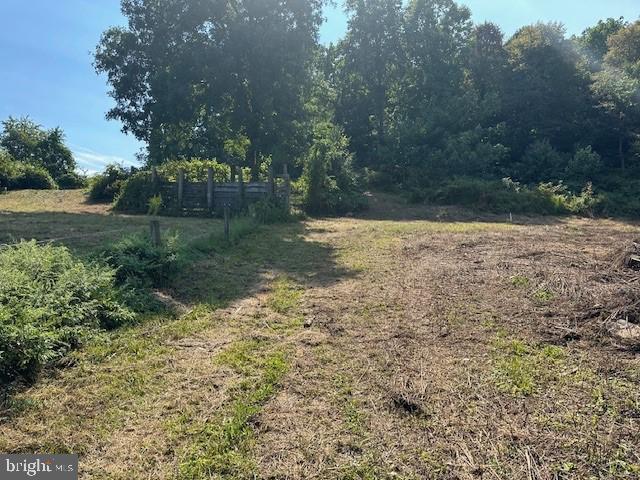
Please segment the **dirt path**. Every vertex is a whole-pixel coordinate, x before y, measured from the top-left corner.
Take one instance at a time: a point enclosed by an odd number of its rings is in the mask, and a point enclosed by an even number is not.
[[[0,423],[0,451],[67,451],[81,454],[82,478],[136,479],[141,478],[396,479],[450,478],[455,479],[637,478],[640,473],[640,364],[638,355],[578,323],[578,312],[621,287],[609,270],[611,249],[637,236],[637,227],[615,222],[571,219],[531,221],[516,226],[493,218],[481,222],[446,211],[401,210],[374,210],[364,219],[313,220],[302,226],[275,227],[246,240],[235,253],[205,259],[185,275],[183,289],[173,292],[193,309],[179,319],[151,318],[141,326],[97,342],[79,354],[76,364],[15,397],[12,416]],[[216,308],[210,296],[234,283],[244,286],[225,308]]]

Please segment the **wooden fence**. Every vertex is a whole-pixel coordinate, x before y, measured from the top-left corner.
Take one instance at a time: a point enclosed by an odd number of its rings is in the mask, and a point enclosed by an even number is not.
[[[193,214],[208,215],[222,213],[227,206],[232,211],[240,211],[245,207],[262,199],[273,197],[283,202],[287,209],[289,208],[291,187],[289,174],[285,165],[283,175],[275,176],[270,173],[268,182],[244,182],[241,172],[238,177],[227,182],[215,182],[213,169],[209,167],[206,182],[189,182],[183,170],[178,170],[177,181],[167,181],[159,176],[156,169],[152,169],[152,179],[155,193],[161,195],[164,209],[169,212],[180,214]]]

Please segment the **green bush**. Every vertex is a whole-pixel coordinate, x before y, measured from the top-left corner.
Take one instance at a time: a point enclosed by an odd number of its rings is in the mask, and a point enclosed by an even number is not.
[[[19,189],[33,189],[37,190],[56,189],[58,186],[47,170],[42,167],[14,160],[6,151],[0,149],[0,189],[6,188],[10,190]]]
[[[282,223],[290,221],[292,217],[290,213],[280,200],[273,198],[267,198],[254,203],[249,206],[249,214],[258,224],[267,224]]]
[[[15,181],[19,174],[19,167],[16,161],[4,150],[0,149],[0,190],[14,188]]]
[[[88,184],[86,177],[83,176],[76,173],[68,173],[62,175],[55,180],[57,184],[60,189],[69,190],[80,189],[85,188]]]
[[[104,173],[97,175],[90,180],[89,189],[89,199],[95,202],[113,202],[115,198],[119,195],[124,184],[130,175],[128,171],[121,166],[114,164],[106,166]]]
[[[562,178],[567,164],[563,156],[557,151],[553,147],[547,139],[542,141],[537,141],[528,146],[520,163],[516,167],[518,179],[524,182],[531,183],[537,182],[541,180],[546,180]]]
[[[231,174],[231,169],[229,165],[220,163],[215,160],[207,160],[194,158],[189,160],[171,161],[163,164],[157,167],[158,174],[162,178],[169,181],[176,181],[180,169],[184,170],[187,180],[193,182],[203,182],[207,181],[208,173],[208,168],[212,168],[214,173],[214,181],[219,182],[228,182]],[[246,169],[243,173],[245,182],[249,179],[250,170]]]
[[[301,183],[303,194],[303,206],[308,213],[317,214],[342,214],[359,210],[366,208],[366,201],[359,187],[357,179],[352,166],[352,156],[348,149],[348,140],[340,128],[328,123],[321,123],[315,127],[313,144],[304,160],[304,169]]]
[[[48,190],[57,189],[57,185],[56,183],[47,170],[42,167],[19,162],[18,165],[19,171],[18,176],[14,179],[13,188],[18,189]]]
[[[0,250],[0,380],[7,381],[20,377],[32,379],[42,367],[76,347],[85,335],[93,329],[102,328],[110,329],[132,321],[135,315],[121,304],[115,284],[115,273],[113,269],[95,264],[85,264],[74,258],[65,247],[39,246],[33,241]]]
[[[602,168],[602,161],[601,157],[597,152],[593,151],[591,146],[578,149],[568,163],[567,170],[567,176],[571,179],[575,179],[579,181],[592,181],[600,172]]]
[[[133,175],[123,183],[121,190],[114,203],[114,210],[124,212],[146,214],[148,210],[149,199],[155,195],[150,172],[142,171]]]
[[[108,247],[102,255],[107,264],[114,268],[116,272],[116,281],[121,285],[127,284],[137,287],[156,287],[165,286],[168,282],[179,269],[182,261],[182,250],[176,235],[170,235],[165,238],[163,244],[157,247],[152,246],[150,239],[147,235],[138,234],[128,236]]]
[[[601,201],[594,209],[596,214],[604,216],[617,216],[637,218],[640,217],[640,185],[640,179],[624,176],[620,174],[603,177],[597,182],[598,191],[603,192],[601,196]]]
[[[602,199],[594,194],[590,184],[578,195],[571,193],[565,185],[548,183],[539,185],[533,188],[524,186],[508,178],[501,180],[486,180],[464,177],[459,177],[431,189],[419,190],[410,194],[410,200],[427,202],[443,205],[460,205],[478,210],[499,213],[542,214],[592,214],[597,208]]]

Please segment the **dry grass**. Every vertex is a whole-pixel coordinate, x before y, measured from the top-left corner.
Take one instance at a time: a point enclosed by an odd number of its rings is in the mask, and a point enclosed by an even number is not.
[[[0,244],[12,244],[24,239],[35,239],[41,241],[47,241],[68,246],[76,252],[82,254],[88,253],[127,234],[145,232],[149,229],[149,219],[144,216],[135,216],[112,214],[108,204],[97,204],[88,202],[85,194],[81,190],[39,191],[14,191],[0,195]],[[206,237],[212,233],[222,231],[221,221],[215,219],[173,218],[162,218],[161,223],[162,232],[175,231],[188,240]]]
[[[352,479],[533,479],[636,478],[640,477],[640,361],[632,340],[620,340],[608,326],[616,300],[627,305],[637,283],[637,273],[611,260],[638,235],[638,226],[602,220],[535,218],[512,224],[497,218],[452,217],[453,212],[407,211],[387,197],[385,207],[359,219],[313,220],[303,225],[274,226],[242,241],[234,250],[204,259],[183,276],[173,294],[194,310],[182,317],[149,319],[144,325],[100,339],[80,353],[74,365],[14,397],[14,405],[0,425],[0,451],[72,451],[81,453],[82,478],[175,478]],[[231,300],[224,308],[216,308],[222,294]]]

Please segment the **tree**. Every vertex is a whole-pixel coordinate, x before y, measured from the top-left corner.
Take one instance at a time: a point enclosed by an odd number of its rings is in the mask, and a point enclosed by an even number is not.
[[[397,147],[397,154],[391,169],[395,176],[411,174],[407,171],[422,168],[432,152],[445,146],[448,136],[476,127],[479,102],[474,91],[465,85],[469,53],[469,41],[472,28],[469,9],[450,0],[413,0],[408,4],[405,14],[403,42],[406,50],[407,67],[398,90],[398,105],[392,125]]]
[[[640,20],[621,29],[615,34],[609,37],[608,42],[609,49],[605,57],[605,62],[610,66],[623,70],[636,79],[640,79]]]
[[[617,135],[619,165],[621,169],[625,169],[625,144],[630,135],[629,128],[637,122],[640,113],[638,109],[640,100],[640,81],[617,69],[608,66],[603,70],[595,74],[592,90],[599,103],[599,107],[604,110],[612,121]]]
[[[304,113],[302,95],[308,83],[308,64],[316,46],[321,14],[322,0],[122,0],[122,10],[128,21],[127,28],[112,28],[103,35],[95,54],[97,71],[106,73],[116,105],[107,114],[108,118],[122,120],[124,129],[147,143],[151,162],[158,163],[172,157],[224,156],[224,140],[244,136],[250,139],[246,162],[256,170],[262,157],[286,149]]]
[[[0,144],[15,160],[41,167],[48,171],[51,176],[56,179],[66,174],[73,173],[76,167],[76,163],[70,150],[64,143],[64,134],[60,128],[46,130],[27,117],[17,119],[10,117],[2,123],[3,129],[0,135]]]
[[[377,165],[381,161],[386,143],[388,118],[393,106],[392,94],[399,78],[403,62],[401,41],[402,21],[402,4],[400,0],[348,0],[345,5],[350,15],[347,35],[339,46],[338,68],[339,72],[336,114],[337,121],[344,126],[345,131],[352,140],[352,145],[361,164]]]
[[[557,23],[539,23],[519,29],[506,45],[512,72],[509,79],[505,100],[506,119],[508,128],[509,144],[516,158],[521,156],[527,146],[537,140],[549,140],[554,148],[563,151],[570,151],[585,135],[589,135],[584,120],[589,117],[590,102],[589,77],[579,66],[580,58],[572,42],[566,39],[564,25]]]
[[[623,17],[618,18],[620,19],[609,18],[605,20],[600,20],[595,26],[585,29],[581,35],[576,38],[577,43],[593,69],[598,70],[603,60],[609,49],[608,44],[609,38],[625,27],[626,23]]]

